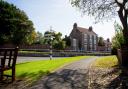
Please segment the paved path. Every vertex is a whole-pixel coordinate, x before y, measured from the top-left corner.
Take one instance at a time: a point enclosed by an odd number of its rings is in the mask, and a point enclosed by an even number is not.
[[[87,89],[88,87],[88,70],[89,64],[97,58],[98,57],[93,57],[95,58],[90,58],[81,60],[68,65],[60,69],[54,73],[51,74],[45,77],[44,77],[33,86],[26,89]]]

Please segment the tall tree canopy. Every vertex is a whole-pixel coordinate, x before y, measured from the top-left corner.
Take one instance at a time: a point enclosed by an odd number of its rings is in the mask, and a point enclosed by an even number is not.
[[[0,30],[1,28],[0,33],[0,43],[2,44],[6,43],[21,44],[25,43],[30,44],[34,41],[35,36],[35,32],[32,21],[29,20],[29,19],[25,13],[25,12],[21,10],[12,4],[9,4],[8,2],[1,0],[0,1]]]
[[[62,40],[66,42],[66,46],[69,47],[71,46],[71,41],[69,36],[65,35],[65,38]]]
[[[98,46],[105,46],[104,40],[103,37],[99,37],[98,42]]]
[[[46,31],[44,34],[45,39],[44,42],[46,44],[50,44],[51,46],[51,43],[54,49],[60,49],[58,50],[63,49],[67,46],[66,45],[65,41],[63,41],[61,37],[62,37],[62,33],[58,32],[58,33],[54,31],[50,32],[52,31]],[[51,38],[52,38],[52,39],[51,40]]]
[[[98,20],[101,20],[111,18],[117,15],[118,15],[119,18],[122,24],[123,29],[122,29],[124,41],[122,45],[121,43],[122,55],[122,64],[123,66],[128,68],[128,59],[127,61],[128,55],[128,24],[127,20],[128,12],[128,0],[70,0],[72,5],[72,6],[76,6],[78,8],[84,13],[88,13],[90,15],[95,17],[97,21]]]
[[[44,37],[42,33],[38,31],[37,30],[36,37],[34,44],[43,44],[44,42]]]

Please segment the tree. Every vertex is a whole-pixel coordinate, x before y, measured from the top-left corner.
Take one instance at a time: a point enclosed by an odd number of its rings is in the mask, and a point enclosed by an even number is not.
[[[62,41],[62,40],[58,42],[53,44],[53,46],[55,49],[62,50],[66,47],[65,41]]]
[[[66,46],[65,40],[64,42],[62,38],[62,33],[58,32],[59,33],[54,33],[53,43],[53,47],[56,49],[61,50],[65,48]]]
[[[99,37],[98,42],[98,46],[105,46],[104,40],[103,37]]]
[[[34,44],[43,44],[44,42],[44,37],[42,33],[38,31],[37,30],[36,37]]]
[[[117,49],[121,49],[121,44],[125,43],[124,42],[123,33],[122,32],[122,28],[119,24],[115,22],[114,25],[115,31],[115,35],[112,39],[112,53],[113,55],[117,55]]]
[[[20,44],[31,44],[35,38],[34,33],[35,35],[35,29],[34,29],[32,21],[31,22],[27,16],[24,11],[21,10],[12,4],[9,4],[8,2],[1,0],[0,1],[0,30],[1,28],[0,33],[0,44],[10,43],[17,44],[17,45]]]
[[[120,49],[121,48],[121,44],[124,44],[124,40],[122,31],[123,27],[122,29],[121,25],[119,25],[119,24],[115,22],[114,25],[115,31],[115,35],[112,39],[112,48]]]
[[[61,50],[59,49],[64,49],[66,46],[65,40],[64,42],[61,37],[62,37],[62,33],[58,32],[58,33],[54,31],[50,32],[51,31],[46,31],[44,34],[44,35],[46,39],[44,41],[45,44],[50,44],[51,45],[52,43],[53,48],[56,49]],[[52,37],[54,39],[51,39],[51,35]]]
[[[50,46],[51,42],[51,36],[53,38],[55,33],[54,32],[46,31],[44,34],[44,44],[49,44]]]
[[[66,46],[69,47],[71,46],[71,41],[69,36],[65,35],[65,38],[62,40],[66,42]]]
[[[119,18],[122,24],[123,29],[122,30],[124,39],[124,43],[122,45],[121,43],[122,55],[122,66],[126,68],[128,68],[128,59],[127,61],[128,55],[128,27],[127,23],[128,24],[127,20],[128,12],[128,0],[70,0],[72,5],[72,6],[76,6],[78,8],[84,13],[88,13],[90,15],[95,17],[97,21],[106,19],[111,18],[117,15],[118,15]],[[117,10],[118,8],[118,12]]]
[[[36,32],[34,31],[32,31],[30,35],[29,33],[25,38],[23,42],[25,43],[23,44],[29,44],[29,45],[33,44],[36,38]]]

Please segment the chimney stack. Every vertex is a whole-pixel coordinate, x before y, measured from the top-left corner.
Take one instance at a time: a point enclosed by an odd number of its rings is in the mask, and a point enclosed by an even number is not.
[[[77,23],[74,23],[73,28],[74,29],[78,28],[77,27]]]
[[[89,28],[90,33],[91,32],[93,28],[92,27],[91,25]]]

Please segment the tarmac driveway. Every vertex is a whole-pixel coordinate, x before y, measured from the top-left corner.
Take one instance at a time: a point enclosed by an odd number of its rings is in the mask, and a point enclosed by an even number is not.
[[[91,63],[98,57],[93,57],[95,58],[90,58],[77,61],[70,64],[64,67],[49,75],[45,77],[41,77],[43,78],[40,80],[34,85],[26,89],[88,89],[88,78],[89,80],[88,76],[89,78],[88,72],[89,74],[88,69],[88,68],[90,64]]]

